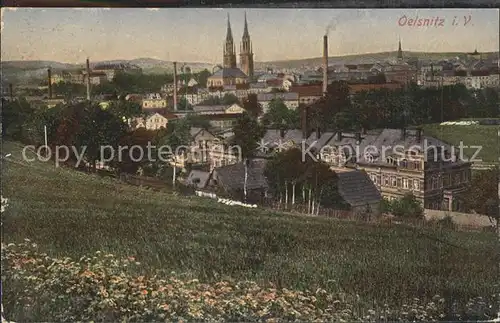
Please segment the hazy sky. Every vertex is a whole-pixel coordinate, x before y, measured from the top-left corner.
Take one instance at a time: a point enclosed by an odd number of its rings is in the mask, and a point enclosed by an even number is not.
[[[232,28],[238,51],[243,29],[243,18],[246,11],[256,61],[305,58],[321,56],[323,35],[327,26],[333,21],[336,26],[329,33],[329,52],[331,56],[396,50],[399,36],[402,41],[403,50],[439,52],[458,51],[472,51],[477,47],[478,51],[499,51],[499,18],[498,9],[371,9],[364,10],[346,9],[160,9],[128,8],[104,9],[45,8],[19,8],[15,10],[2,8],[1,60],[51,60],[70,63],[83,62],[87,56],[92,60],[130,59],[146,57],[177,61],[218,63],[222,62],[222,47],[226,31],[226,16],[230,14]],[[438,24],[442,18],[444,26],[401,26],[406,19],[438,17]],[[452,25],[456,16],[456,25]]]

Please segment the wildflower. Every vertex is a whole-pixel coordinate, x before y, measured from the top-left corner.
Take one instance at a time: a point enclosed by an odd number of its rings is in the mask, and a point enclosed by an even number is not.
[[[127,258],[129,261],[135,261],[135,257],[131,256]]]
[[[147,295],[148,293],[148,291],[146,290],[142,290],[141,293],[143,295]]]

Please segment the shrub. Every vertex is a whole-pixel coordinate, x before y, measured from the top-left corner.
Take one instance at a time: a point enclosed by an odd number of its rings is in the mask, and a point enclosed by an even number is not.
[[[394,215],[398,217],[406,218],[411,219],[411,218],[415,219],[420,219],[424,217],[424,210],[420,202],[416,200],[415,196],[410,193],[400,199],[392,201],[390,207]]]
[[[130,269],[141,264],[135,261],[134,256],[123,259],[97,251],[93,257],[83,257],[77,261],[67,258],[53,258],[38,251],[37,245],[26,239],[23,244],[2,244],[2,279],[5,289],[5,304],[10,317],[20,321],[124,321],[145,322],[170,320],[179,321],[264,321],[362,321],[371,322],[383,320],[396,321],[436,321],[444,318],[448,312],[445,299],[437,295],[427,302],[417,298],[399,308],[391,308],[386,304],[365,303],[357,295],[331,294],[322,289],[301,291],[276,288],[272,285],[260,286],[253,282],[228,280],[206,285],[196,280],[189,280],[181,275],[160,273],[149,276],[135,276]],[[454,304],[455,310],[451,312],[451,319],[484,319],[495,315],[495,295],[488,297],[477,297],[462,306]]]

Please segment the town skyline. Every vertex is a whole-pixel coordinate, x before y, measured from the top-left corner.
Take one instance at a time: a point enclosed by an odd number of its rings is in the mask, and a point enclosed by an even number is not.
[[[65,8],[2,8],[2,61],[21,60],[45,60],[69,63],[80,63],[89,57],[94,61],[123,60],[150,58],[167,61],[184,61],[217,64],[222,63],[222,47],[226,34],[228,14],[238,54],[243,30],[243,17],[246,12],[256,62],[308,59],[321,56],[322,38],[328,25],[332,26],[329,33],[329,56],[342,56],[396,51],[400,38],[404,52],[471,52],[476,49],[480,52],[497,52],[499,46],[498,27],[498,9],[474,10],[469,9],[457,10],[440,9],[412,10],[379,9],[371,10],[344,9],[340,10],[285,9],[153,9]],[[418,19],[427,19],[427,26],[417,26]],[[179,41],[180,35],[185,39]]]

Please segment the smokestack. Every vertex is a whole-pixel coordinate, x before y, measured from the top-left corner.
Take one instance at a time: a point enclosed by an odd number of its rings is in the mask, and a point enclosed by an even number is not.
[[[327,92],[328,80],[328,36],[324,34],[323,41],[323,93],[325,96]]]
[[[86,67],[87,83],[86,81],[87,87],[87,100],[90,101],[90,65],[89,60],[87,57],[86,63]]]
[[[47,71],[48,75],[48,95],[49,99],[52,99],[52,90],[51,73],[51,68],[49,67]]]
[[[177,63],[175,62],[173,62],[174,72],[174,93],[173,97],[174,103],[174,111],[177,111]]]
[[[11,82],[9,85],[9,94],[11,102],[14,100],[13,95],[13,86]]]

